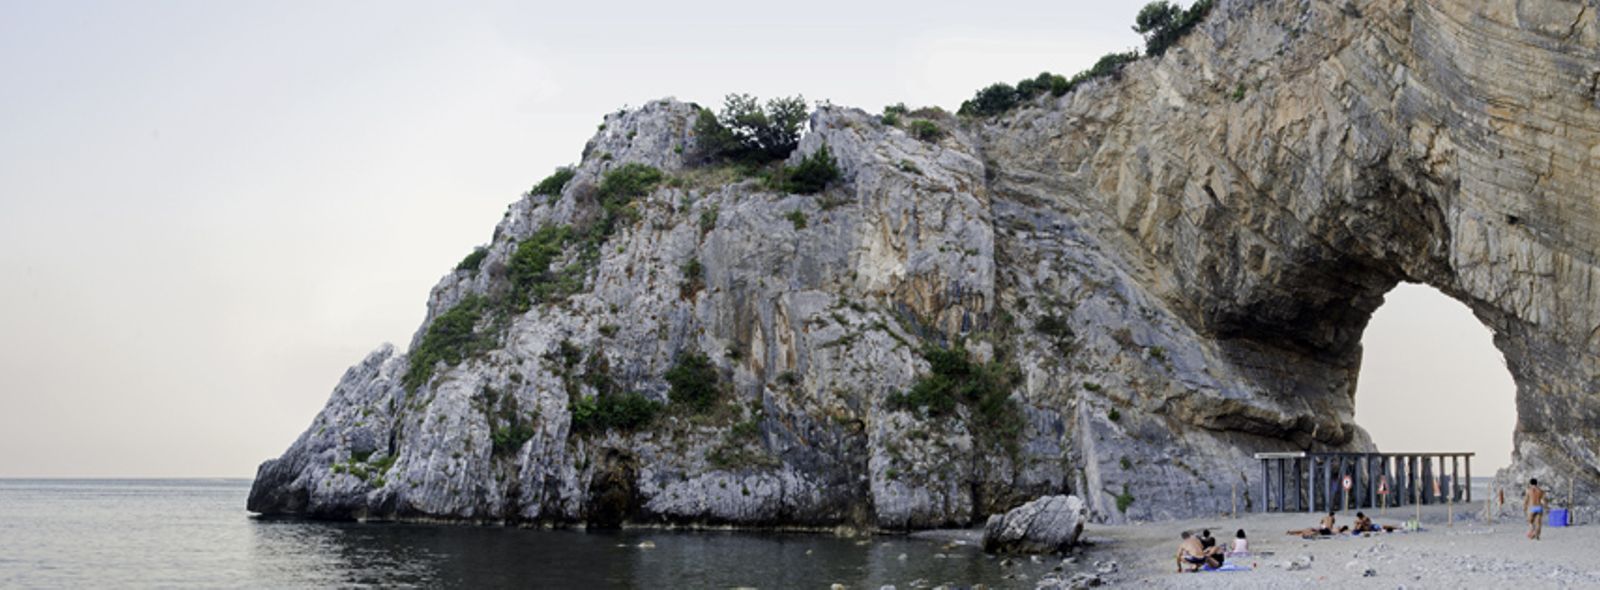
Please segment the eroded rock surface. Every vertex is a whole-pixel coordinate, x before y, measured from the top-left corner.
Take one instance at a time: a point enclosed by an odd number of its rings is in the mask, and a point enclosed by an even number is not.
[[[993,553],[1020,553],[1027,554],[1064,552],[1077,544],[1088,516],[1087,505],[1077,496],[1057,495],[1036,499],[1004,513],[990,516],[984,527],[983,546],[985,551]]]
[[[283,456],[262,465],[249,504],[254,511],[318,516],[561,523],[605,521],[904,529],[970,524],[1041,495],[1074,493],[1098,520],[1154,519],[1225,513],[1236,485],[1250,506],[1258,451],[1368,449],[1372,444],[1352,420],[1362,330],[1385,292],[1401,281],[1425,282],[1464,302],[1492,330],[1519,389],[1514,478],[1580,474],[1579,496],[1600,490],[1600,197],[1600,12],[1595,2],[1402,0],[1348,1],[1219,0],[1206,22],[1161,58],[1147,58],[1062,97],[1045,96],[998,119],[965,121],[923,112],[950,133],[924,142],[857,109],[822,107],[792,162],[827,144],[845,177],[819,195],[786,195],[728,173],[692,166],[694,106],[667,100],[608,117],[561,196],[527,196],[509,207],[479,268],[447,274],[429,297],[428,322],[474,295],[505,293],[511,253],[542,228],[581,225],[600,209],[594,193],[607,172],[629,163],[649,163],[672,178],[632,205],[635,214],[603,243],[576,293],[477,328],[495,333],[494,345],[411,389],[402,384],[409,354],[385,346],[347,373],[322,413]],[[1018,412],[998,433],[964,406],[952,415],[930,416],[889,402],[931,370],[922,348],[958,342],[1020,375],[1009,397]],[[729,385],[716,413],[698,416],[671,410],[638,431],[574,432],[572,404],[596,395],[598,382],[668,403],[665,373],[685,352],[706,354]],[[528,427],[515,449],[495,442],[510,421]],[[581,255],[568,249],[553,269]]]

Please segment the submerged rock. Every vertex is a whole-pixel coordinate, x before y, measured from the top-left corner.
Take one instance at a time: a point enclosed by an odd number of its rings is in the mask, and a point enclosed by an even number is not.
[[[1078,542],[1088,515],[1086,504],[1077,496],[1048,496],[1027,503],[1006,513],[990,516],[984,528],[983,549],[992,553],[1051,553],[1067,551]]]

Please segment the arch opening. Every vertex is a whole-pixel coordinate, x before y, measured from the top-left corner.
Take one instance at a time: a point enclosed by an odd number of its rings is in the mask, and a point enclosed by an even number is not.
[[[1459,451],[1476,453],[1473,472],[1487,476],[1507,466],[1511,460],[1517,417],[1515,383],[1490,329],[1464,304],[1429,286],[1403,282],[1385,295],[1384,303],[1374,312],[1361,338],[1363,350],[1354,396],[1354,422],[1365,430],[1378,450],[1385,452]]]

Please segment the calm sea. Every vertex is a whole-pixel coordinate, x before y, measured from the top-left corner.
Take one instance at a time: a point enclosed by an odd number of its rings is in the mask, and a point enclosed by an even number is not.
[[[393,587],[544,588],[825,588],[834,583],[863,588],[985,584],[991,587],[1028,587],[1051,567],[1051,562],[1007,567],[967,546],[948,548],[935,542],[896,537],[855,540],[826,535],[647,531],[582,532],[470,526],[338,523],[255,519],[244,510],[249,480],[0,480],[0,588],[200,587],[204,588]],[[1029,581],[1001,578],[1022,573]],[[638,547],[648,540],[655,548]]]

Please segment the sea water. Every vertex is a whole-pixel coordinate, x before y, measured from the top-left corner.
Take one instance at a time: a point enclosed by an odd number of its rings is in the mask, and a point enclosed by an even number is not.
[[[915,584],[1031,588],[1060,558],[1006,566],[972,548],[902,537],[843,538],[830,535],[790,533],[542,530],[511,527],[328,522],[254,518],[244,510],[249,480],[0,480],[0,588],[196,587],[201,588],[399,587],[538,588],[826,588],[837,582],[853,588],[911,587]]]

